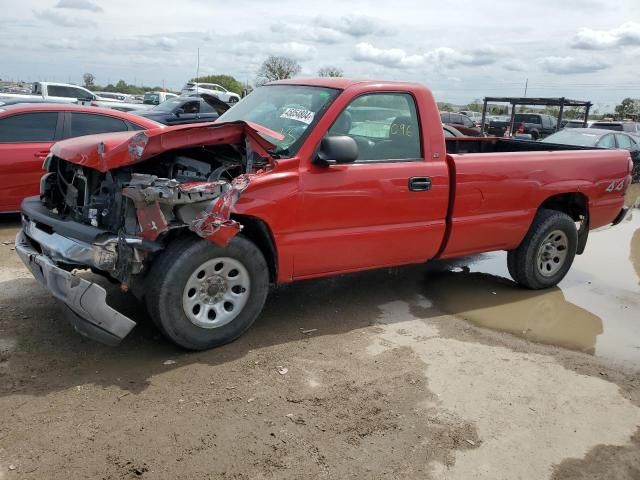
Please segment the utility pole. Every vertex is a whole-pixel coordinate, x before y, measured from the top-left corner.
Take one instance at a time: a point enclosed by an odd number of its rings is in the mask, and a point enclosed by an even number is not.
[[[528,77],[525,82],[524,95],[525,98],[527,96],[528,82]]]
[[[200,61],[199,48],[197,50],[197,57],[196,76],[196,81],[195,79],[196,85],[196,95],[198,94],[198,90],[199,74]]]

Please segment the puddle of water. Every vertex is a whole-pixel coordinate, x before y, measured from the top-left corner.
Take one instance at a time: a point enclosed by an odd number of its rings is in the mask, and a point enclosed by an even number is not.
[[[447,264],[430,274],[425,293],[439,310],[456,315],[484,327],[505,331],[537,342],[551,344],[619,361],[631,366],[640,367],[640,210],[635,209],[632,217],[618,226],[591,234],[585,253],[577,257],[568,275],[556,288],[540,291],[530,291],[517,287],[508,274],[505,251],[463,259]]]

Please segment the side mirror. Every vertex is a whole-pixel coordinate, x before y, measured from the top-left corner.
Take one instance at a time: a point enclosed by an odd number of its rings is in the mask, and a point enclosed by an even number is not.
[[[185,113],[183,108],[177,108],[175,112],[176,117],[180,117],[181,115]]]
[[[352,137],[348,136],[326,136],[321,142],[316,155],[314,159],[314,163],[321,165],[343,164],[352,163],[358,158],[358,145]]]

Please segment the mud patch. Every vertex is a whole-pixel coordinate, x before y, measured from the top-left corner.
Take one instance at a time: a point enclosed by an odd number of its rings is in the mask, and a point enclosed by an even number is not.
[[[428,367],[425,373],[429,389],[436,397],[435,406],[477,426],[478,448],[456,452],[454,465],[431,462],[434,478],[459,479],[480,478],[547,478],[551,475],[553,466],[568,457],[582,457],[599,444],[626,446],[640,422],[640,409],[621,396],[616,385],[597,378],[580,375],[563,367],[550,357],[536,354],[516,352],[505,348],[474,344],[437,337],[437,328],[413,315],[409,304],[399,301],[381,305],[381,322],[386,323],[393,319],[393,324],[384,325],[377,339],[368,349],[372,355],[402,347],[410,347]],[[399,329],[411,331],[413,335],[398,334]]]
[[[552,480],[635,480],[640,479],[640,432],[636,432],[630,445],[624,446],[614,446],[600,445],[594,448],[582,459],[567,459],[555,467]]]

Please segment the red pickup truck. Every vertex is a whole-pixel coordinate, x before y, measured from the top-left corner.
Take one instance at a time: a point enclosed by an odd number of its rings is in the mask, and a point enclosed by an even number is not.
[[[514,280],[525,288],[538,289],[554,286],[567,274],[575,255],[584,252],[589,230],[620,222],[625,213],[623,197],[631,178],[632,163],[628,152],[570,147],[498,138],[445,138],[435,100],[425,86],[407,83],[322,79],[279,81],[257,89],[213,123],[82,137],[56,143],[46,161],[40,196],[26,199],[22,206],[22,229],[17,236],[16,250],[37,279],[65,304],[69,319],[80,333],[109,344],[117,344],[136,323],[107,304],[105,289],[77,272],[83,268],[108,277],[144,301],[159,330],[176,344],[189,349],[205,349],[231,341],[248,329],[262,310],[270,285],[304,279],[500,250],[508,251],[508,268]]]

